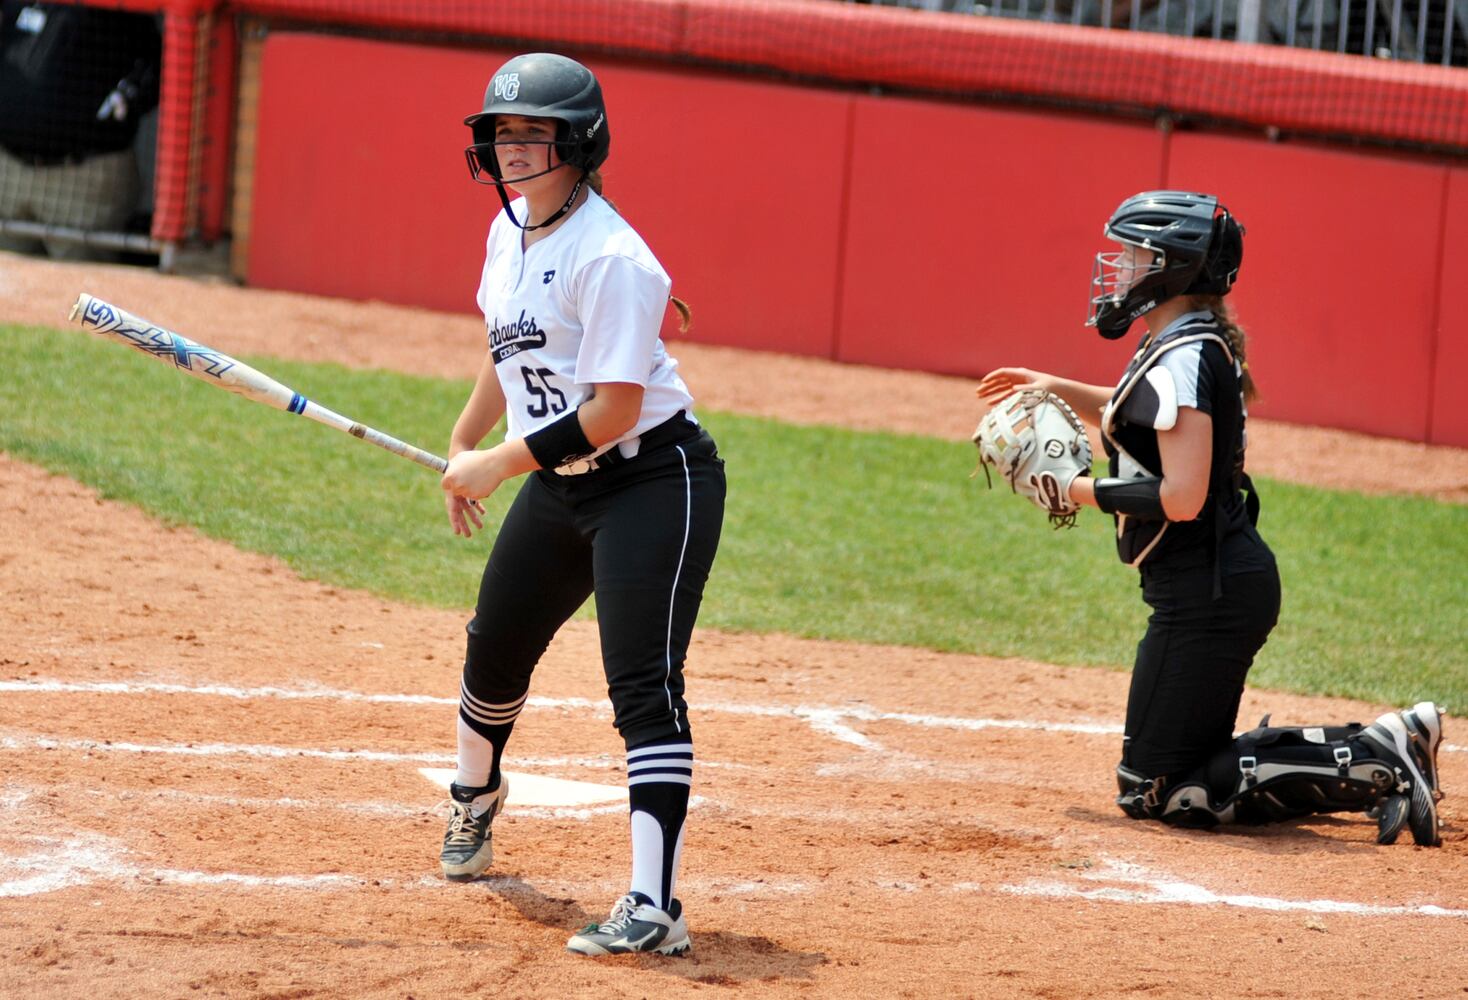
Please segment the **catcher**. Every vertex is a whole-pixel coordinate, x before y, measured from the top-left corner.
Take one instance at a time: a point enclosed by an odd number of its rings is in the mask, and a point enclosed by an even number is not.
[[[1095,257],[1088,323],[1108,339],[1121,338],[1138,318],[1146,328],[1117,386],[1091,385],[1021,368],[999,368],[982,377],[977,396],[993,407],[974,434],[982,459],[1059,523],[1072,523],[1082,505],[1114,515],[1119,558],[1140,570],[1143,598],[1152,610],[1132,668],[1116,801],[1130,817],[1192,827],[1276,822],[1318,813],[1365,812],[1378,821],[1377,841],[1391,844],[1406,826],[1418,845],[1440,845],[1438,756],[1444,713],[1430,701],[1380,716],[1372,725],[1273,727],[1266,716],[1257,729],[1233,736],[1247,671],[1278,619],[1281,581],[1273,554],[1256,529],[1259,498],[1244,470],[1246,405],[1256,392],[1245,358],[1245,336],[1224,302],[1241,266],[1244,229],[1214,196],[1178,191],[1153,191],[1126,199],[1107,222],[1104,234],[1121,248]],[[1109,463],[1107,476],[1094,478],[1078,415],[1100,432]]]

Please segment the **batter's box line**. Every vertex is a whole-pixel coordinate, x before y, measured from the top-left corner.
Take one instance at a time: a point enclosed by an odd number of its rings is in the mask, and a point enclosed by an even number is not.
[[[30,734],[0,736],[0,751],[23,752],[34,750],[72,750],[84,752],[112,752],[200,757],[217,756],[243,756],[269,759],[292,758],[309,758],[342,761],[455,765],[455,755],[434,752],[392,751],[277,746],[273,745],[208,743],[192,744],[148,744],[122,741],[48,737]],[[626,765],[622,758],[604,755],[582,757],[515,757],[516,766],[550,768],[579,767],[620,771]],[[695,765],[700,768],[752,771],[761,769],[750,764],[700,760]]]
[[[0,899],[31,896],[100,883],[130,883],[243,890],[344,891],[387,888],[397,890],[451,892],[460,895],[475,888],[500,893],[523,889],[527,881],[523,876],[501,875],[480,879],[468,886],[448,882],[436,875],[388,877],[335,873],[301,874],[258,874],[155,868],[128,860],[125,849],[88,837],[48,843],[42,849],[18,856],[0,855]],[[811,893],[811,884],[798,880],[745,880],[695,876],[679,879],[679,889],[709,895],[726,894],[747,897],[775,897]],[[536,890],[553,895],[587,898],[607,895],[626,886],[612,878],[582,881],[533,879]]]
[[[368,888],[462,893],[475,890],[506,894],[523,890],[528,881],[521,876],[497,875],[466,886],[448,883],[430,874],[414,878],[377,878],[350,874],[266,875],[147,867],[127,861],[120,849],[77,838],[31,854],[12,857],[0,855],[0,899],[33,896],[103,881],[235,890],[352,891]],[[1042,899],[1076,900],[1136,905],[1224,906],[1275,912],[1303,912],[1372,917],[1427,917],[1468,918],[1468,910],[1429,905],[1366,904],[1332,900],[1300,900],[1222,893],[1165,876],[1152,875],[1134,864],[1118,863],[1109,870],[1083,876],[1145,886],[1139,890],[1108,887],[1089,889],[1060,882],[1036,880],[1022,884],[1001,884],[990,890],[977,883],[959,882],[943,887],[948,893],[998,893]],[[684,896],[794,897],[821,893],[822,888],[800,880],[741,881],[692,876],[678,881]],[[589,899],[615,890],[619,884],[609,879],[581,882],[529,880],[538,892]],[[918,890],[910,883],[870,878],[865,884],[880,891],[908,894]],[[848,884],[825,886],[826,892],[848,892]]]
[[[1222,893],[1166,875],[1154,873],[1135,863],[1104,857],[1101,869],[1081,874],[1080,879],[1142,888],[1122,888],[1112,885],[1091,888],[1054,880],[1037,879],[1021,884],[999,886],[998,891],[1019,896],[1149,905],[1217,906],[1276,912],[1300,912],[1373,917],[1420,916],[1468,919],[1468,909],[1448,908],[1433,904],[1418,905],[1363,903],[1324,899],[1294,900],[1248,894]]]
[[[1122,735],[1123,727],[1113,724],[941,716],[907,712],[893,712],[857,707],[806,705],[787,706],[732,702],[703,702],[694,706],[695,711],[799,720],[815,731],[867,750],[881,750],[882,746],[845,723],[850,722],[893,722],[919,727],[953,729],[970,731],[1009,730],[1112,736]],[[241,700],[274,699],[306,699],[387,704],[457,705],[459,699],[439,696],[399,694],[376,694],[320,687],[298,688],[263,687],[245,688],[222,685],[190,685],[161,682],[74,682],[42,679],[0,681],[0,692],[33,693],[79,693],[115,695],[160,694],[226,697]],[[528,697],[527,707],[573,711],[591,711],[611,717],[611,705],[606,699]],[[1468,752],[1468,747],[1444,743],[1441,752]]]
[[[844,723],[849,722],[894,722],[915,726],[970,730],[999,729],[1036,730],[1097,735],[1120,735],[1122,727],[1108,724],[1050,722],[937,716],[906,712],[890,712],[847,706],[799,705],[789,706],[734,702],[699,702],[695,711],[796,720],[840,741],[868,749],[881,749],[875,742]],[[0,681],[0,692],[123,695],[154,694],[223,697],[239,700],[275,699],[456,706],[458,698],[423,695],[367,693],[321,687],[287,688],[268,686],[247,688],[225,685],[193,685],[163,682],[121,681],[76,682],[46,679]],[[611,705],[607,699],[531,696],[526,707],[570,711],[591,711],[611,718]]]

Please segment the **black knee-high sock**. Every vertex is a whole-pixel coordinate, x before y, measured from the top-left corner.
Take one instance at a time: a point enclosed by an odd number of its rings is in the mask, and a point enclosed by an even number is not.
[[[643,893],[660,909],[668,909],[671,904],[683,840],[683,832],[691,785],[693,748],[688,736],[680,736],[642,744],[627,751],[630,818],[633,857],[631,891]]]

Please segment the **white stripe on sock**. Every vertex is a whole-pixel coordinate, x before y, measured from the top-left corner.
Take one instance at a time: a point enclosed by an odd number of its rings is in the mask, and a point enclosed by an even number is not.
[[[651,755],[662,755],[682,753],[690,755],[693,751],[693,744],[689,743],[663,744],[641,747],[627,751],[626,755],[629,762],[639,758]]]
[[[647,783],[666,783],[679,784],[691,786],[691,772],[686,775],[664,773],[643,775],[628,775],[628,786]]]
[[[512,721],[520,713],[528,696],[528,692],[515,701],[501,704],[492,704],[474,697],[461,682],[461,705],[477,718],[481,716],[492,718],[502,717],[507,721]]]

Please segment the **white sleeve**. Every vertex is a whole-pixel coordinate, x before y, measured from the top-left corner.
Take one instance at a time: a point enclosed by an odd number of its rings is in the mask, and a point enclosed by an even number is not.
[[[1166,369],[1173,382],[1177,407],[1200,408],[1199,382],[1202,365],[1203,342],[1194,342],[1164,354],[1157,367]]]
[[[666,276],[624,256],[608,255],[590,262],[579,273],[576,288],[576,307],[584,333],[577,356],[575,379],[576,383],[620,382],[633,383],[646,387],[653,371],[655,350],[670,291],[670,283]]]

